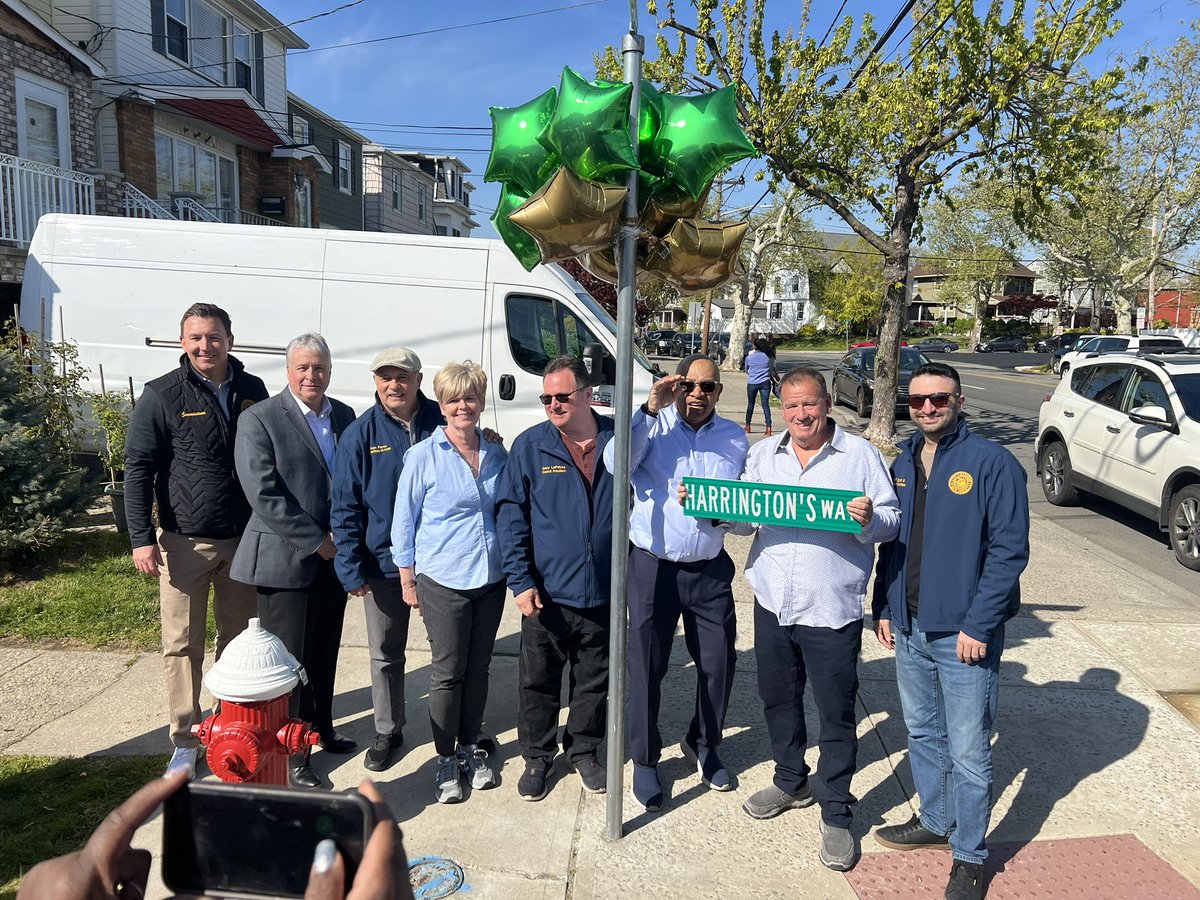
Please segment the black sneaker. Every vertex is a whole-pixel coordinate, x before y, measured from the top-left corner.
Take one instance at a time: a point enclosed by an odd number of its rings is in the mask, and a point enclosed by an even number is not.
[[[532,759],[526,761],[525,770],[518,782],[517,789],[519,796],[524,800],[532,802],[539,801],[545,797],[548,791],[547,776],[550,766],[550,761],[542,759]]]
[[[944,895],[945,900],[982,900],[984,893],[984,866],[955,859],[953,863],[951,872]]]
[[[400,732],[389,734],[376,733],[373,746],[366,751],[364,766],[368,771],[379,772],[388,769],[396,760],[396,751],[401,747],[403,739]]]
[[[600,766],[595,756],[587,756],[573,761],[569,761],[568,765],[571,770],[578,773],[584,788],[589,792],[595,794],[604,794],[606,790],[606,770]]]
[[[904,824],[880,827],[874,831],[874,837],[877,842],[886,847],[899,850],[932,849],[950,849],[946,836],[936,834],[925,827],[916,815]]]

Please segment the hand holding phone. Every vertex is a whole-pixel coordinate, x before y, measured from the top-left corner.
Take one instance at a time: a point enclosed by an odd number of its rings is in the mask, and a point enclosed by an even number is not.
[[[344,863],[336,848],[332,854],[327,852],[331,845],[326,840],[319,845],[304,900],[413,900],[402,837],[389,808],[371,781],[365,779],[359,786],[360,792],[375,804],[377,820],[357,872],[354,885],[348,894],[344,893]]]

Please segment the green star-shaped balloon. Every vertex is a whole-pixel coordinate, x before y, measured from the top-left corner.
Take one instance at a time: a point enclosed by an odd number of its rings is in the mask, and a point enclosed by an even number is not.
[[[755,154],[756,149],[739,126],[733,85],[711,93],[693,96],[661,94],[662,122],[653,142],[650,157],[643,161],[643,166],[653,172],[660,172],[694,198],[699,198],[712,179],[734,163]]]
[[[504,184],[501,190],[500,198],[491,220],[498,234],[524,268],[530,272],[541,260],[541,254],[537,243],[531,235],[508,219],[509,215],[524,204],[529,198],[529,194],[524,194],[508,184]]]
[[[545,148],[555,154],[581,179],[618,184],[626,172],[637,167],[630,132],[630,103],[631,85],[606,82],[590,82],[567,66],[563,71],[553,115],[538,139]]]
[[[484,177],[484,182],[499,182],[511,185],[528,195],[538,190],[560,163],[552,155],[538,140],[538,136],[551,120],[558,92],[552,87],[531,101],[515,107],[491,107],[489,111],[492,121],[492,147]]]

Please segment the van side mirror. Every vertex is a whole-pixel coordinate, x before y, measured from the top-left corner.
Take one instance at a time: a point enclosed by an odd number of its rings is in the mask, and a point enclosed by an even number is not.
[[[593,386],[598,386],[604,383],[604,366],[605,354],[603,346],[598,343],[588,343],[583,346],[581,353],[582,359],[589,373],[589,383]]]

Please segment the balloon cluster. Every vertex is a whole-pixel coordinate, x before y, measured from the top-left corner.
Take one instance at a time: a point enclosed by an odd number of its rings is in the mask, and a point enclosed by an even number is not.
[[[575,257],[592,275],[613,283],[618,280],[614,248],[628,191],[624,184],[630,171],[637,170],[639,204],[637,262],[638,277],[659,276],[686,295],[717,287],[734,275],[747,226],[744,222],[714,223],[699,217],[715,176],[756,151],[738,124],[733,87],[695,96],[661,93],[645,80],[641,85],[635,155],[630,126],[632,84],[587,80],[569,68],[564,68],[560,85],[517,107],[492,107],[493,141],[484,181],[502,183],[501,197],[492,221],[498,233],[525,268]]]

